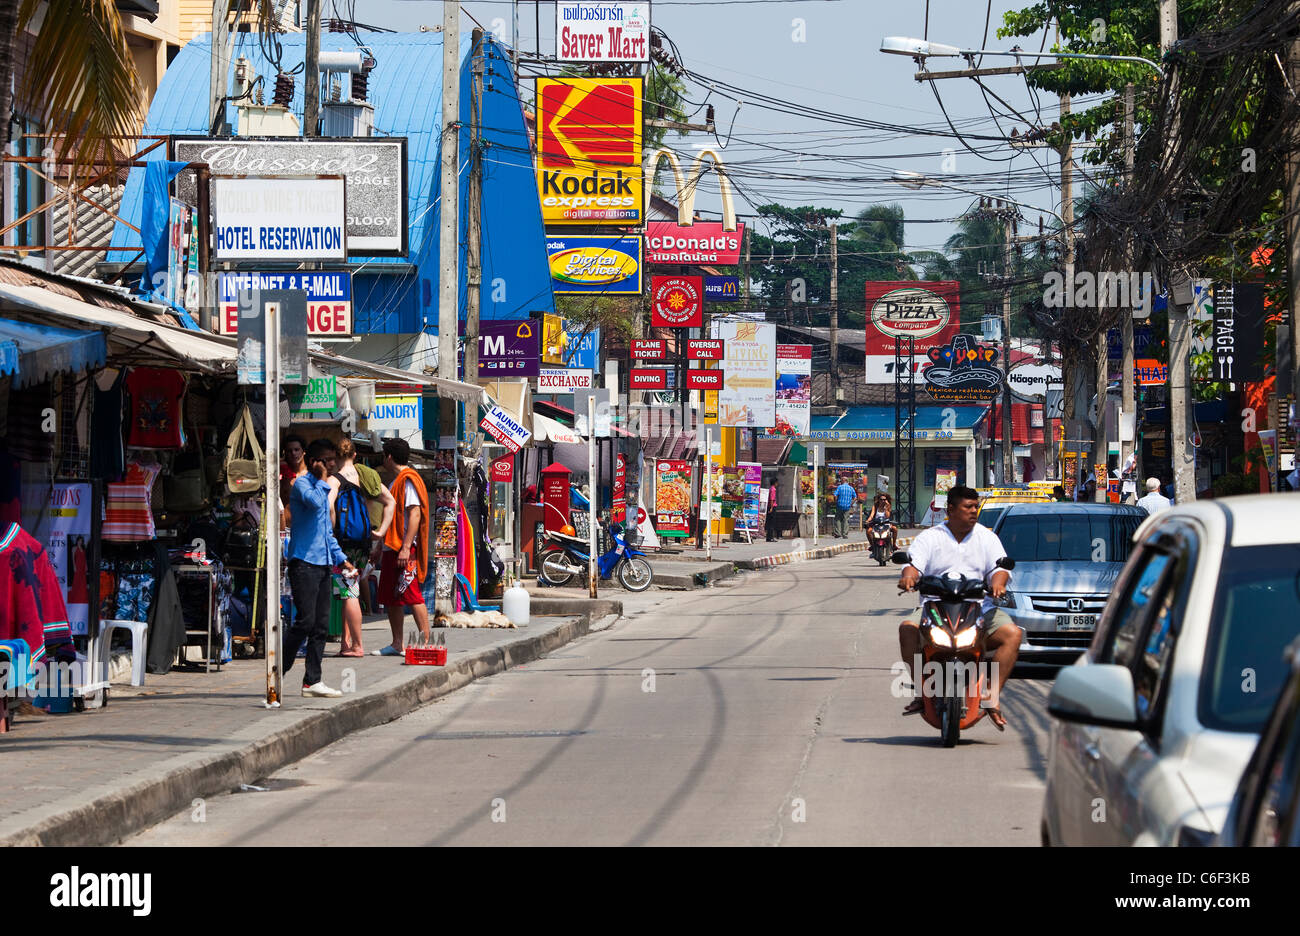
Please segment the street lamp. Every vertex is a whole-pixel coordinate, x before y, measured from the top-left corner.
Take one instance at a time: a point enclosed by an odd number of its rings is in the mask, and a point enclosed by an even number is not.
[[[926,187],[935,187],[944,188],[982,198],[993,198],[1030,211],[1035,211],[1050,215],[1064,224],[1062,217],[1052,210],[1023,203],[1002,195],[989,195],[926,176],[920,173],[898,170],[893,175],[889,181],[917,191]]]
[[[1008,51],[979,49],[961,49],[954,46],[908,37],[885,37],[881,43],[880,51],[884,53],[903,55],[921,60],[928,57],[946,57],[1003,56],[1021,58],[1077,59],[1127,62],[1147,65],[1163,77],[1163,71],[1160,65],[1152,60],[1137,56],[1074,53],[1032,52],[1016,49]]]

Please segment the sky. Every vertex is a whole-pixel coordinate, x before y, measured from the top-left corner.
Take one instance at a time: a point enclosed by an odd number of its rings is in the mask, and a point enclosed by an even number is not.
[[[918,173],[981,193],[1003,196],[1059,212],[1059,158],[1049,150],[1017,151],[1002,142],[1015,126],[1022,134],[1031,122],[1049,124],[1060,116],[1057,98],[1031,94],[1022,76],[985,78],[987,86],[1020,115],[1009,115],[998,101],[987,99],[1002,113],[996,121],[978,86],[968,78],[917,83],[912,59],[878,51],[883,36],[926,36],[927,0],[660,0],[652,3],[652,22],[674,42],[685,66],[698,76],[687,80],[692,122],[703,122],[703,104],[714,104],[717,135],[670,136],[666,144],[689,159],[704,145],[717,146],[740,195],[735,210],[743,217],[766,202],[840,209],[849,217],[868,205],[898,203],[905,208],[907,250],[940,249],[955,229],[952,221],[970,206],[973,196],[930,186],[918,192],[889,181],[896,171]],[[965,48],[1009,49],[1015,44],[1038,51],[1043,37],[998,39],[996,33],[1005,11],[1030,6],[1030,0],[928,0],[928,39]],[[358,21],[403,31],[441,25],[444,5],[438,0],[368,0],[355,4]],[[555,54],[555,3],[521,0],[519,4],[519,50]],[[471,0],[462,4],[462,30],[478,23],[510,44],[512,0]],[[744,100],[748,91],[838,115],[852,122],[871,121],[870,127],[799,116],[778,103],[772,110]],[[970,153],[958,139],[918,131],[949,129],[931,86],[938,91],[944,110],[970,145],[996,162]],[[707,217],[717,217],[720,206],[714,183],[704,183],[695,205]],[[932,59],[931,70],[964,68],[961,58]],[[1024,209],[1021,231],[1036,228],[1041,211]],[[989,59],[985,66],[1012,64],[1010,59]],[[331,16],[331,0],[324,0],[324,16]],[[992,140],[970,139],[969,134],[997,137]]]

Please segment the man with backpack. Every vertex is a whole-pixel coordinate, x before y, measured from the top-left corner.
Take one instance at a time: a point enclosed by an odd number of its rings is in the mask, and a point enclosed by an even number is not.
[[[334,520],[336,537],[349,560],[359,569],[363,569],[368,561],[378,566],[380,549],[395,512],[395,501],[376,471],[363,463],[356,463],[356,450],[351,440],[345,437],[339,442],[337,467],[332,469],[329,481],[333,490],[331,507]],[[366,583],[359,581],[337,583],[344,601],[340,657],[359,657],[365,655],[362,643],[362,614],[360,594]]]

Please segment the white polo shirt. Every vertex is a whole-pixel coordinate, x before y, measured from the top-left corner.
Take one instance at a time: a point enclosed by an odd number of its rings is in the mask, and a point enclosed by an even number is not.
[[[987,584],[993,572],[998,571],[996,562],[1007,554],[1000,540],[989,528],[977,523],[960,543],[946,522],[921,532],[916,536],[908,550],[911,558],[910,563],[924,575],[941,575],[949,574],[982,580]],[[994,607],[992,597],[986,593],[981,610],[986,613]]]

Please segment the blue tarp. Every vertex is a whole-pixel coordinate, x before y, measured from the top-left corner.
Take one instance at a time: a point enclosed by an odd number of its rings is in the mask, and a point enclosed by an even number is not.
[[[15,345],[18,365],[12,370],[0,369],[0,373],[13,373],[13,387],[19,389],[42,382],[57,374],[68,372],[79,372],[104,365],[106,360],[106,341],[102,331],[85,332],[46,325],[31,324],[0,318],[0,343]]]
[[[358,266],[353,285],[356,334],[437,332],[439,268],[439,180],[442,86],[442,33],[367,35],[366,43],[377,64],[369,76],[368,98],[374,105],[374,137],[407,137],[407,198],[409,254],[401,257],[350,257]],[[549,266],[528,133],[506,50],[486,35],[482,100],[483,154],[481,318],[485,320],[527,318],[530,312],[554,312]],[[184,46],[169,66],[151,103],[145,134],[208,135],[208,94],[212,38],[203,34]],[[460,132],[460,319],[466,316],[465,254],[470,133]],[[276,69],[263,58],[255,37],[239,35],[231,62],[243,55],[271,89]],[[114,231],[109,261],[128,262],[142,246],[140,236],[119,222]],[[119,213],[131,221],[143,210],[144,170],[132,169]],[[300,33],[276,37],[283,54],[280,67],[287,73],[303,62],[306,38]],[[471,75],[470,38],[466,33],[461,39],[462,122],[470,123]],[[297,74],[292,109],[302,119],[302,73]],[[414,273],[395,273],[393,264],[413,264]],[[226,115],[233,125],[237,122],[236,108],[229,104]]]

